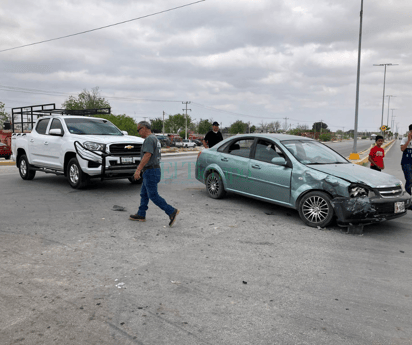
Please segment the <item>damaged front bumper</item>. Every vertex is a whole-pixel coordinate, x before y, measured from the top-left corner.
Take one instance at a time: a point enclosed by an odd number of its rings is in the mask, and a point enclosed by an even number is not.
[[[391,198],[370,198],[366,196],[353,198],[345,197],[338,197],[331,200],[337,219],[338,225],[345,226],[349,224],[370,224],[384,221],[404,216],[411,205],[411,198],[409,194],[405,193],[403,194],[405,195]]]

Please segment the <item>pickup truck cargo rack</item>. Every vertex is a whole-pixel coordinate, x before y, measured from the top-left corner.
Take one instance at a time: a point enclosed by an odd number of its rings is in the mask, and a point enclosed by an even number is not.
[[[36,120],[40,117],[50,115],[86,116],[99,115],[111,115],[111,108],[87,109],[77,110],[57,109],[54,102],[49,104],[45,104],[20,107],[12,108],[12,132],[15,133],[18,126],[14,125],[21,125],[21,132],[23,133],[24,130],[31,130]]]

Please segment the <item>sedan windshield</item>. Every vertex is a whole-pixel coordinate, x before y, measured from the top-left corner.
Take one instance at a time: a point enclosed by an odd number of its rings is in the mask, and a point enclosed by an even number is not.
[[[306,141],[292,140],[290,141],[282,141],[282,143],[288,150],[297,160],[303,164],[307,165],[314,164],[344,164],[349,163],[346,159],[325,145],[320,143],[316,141]]]
[[[117,127],[107,120],[102,119],[80,118],[69,118],[64,120],[69,131],[71,134],[88,135],[109,135],[122,136],[123,134]]]

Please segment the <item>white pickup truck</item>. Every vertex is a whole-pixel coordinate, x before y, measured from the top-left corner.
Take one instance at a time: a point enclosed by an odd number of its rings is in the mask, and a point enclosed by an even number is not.
[[[191,148],[196,147],[196,143],[188,139],[182,139],[184,140],[175,142],[175,146],[178,147],[188,148],[191,147]]]
[[[127,178],[132,183],[141,183],[142,179],[135,181],[133,175],[140,161],[140,152],[144,139],[128,135],[120,130],[108,120],[87,115],[110,113],[110,108],[88,110],[82,111],[71,111],[56,109],[53,103],[48,109],[47,105],[17,108],[12,109],[13,128],[12,143],[12,158],[16,163],[22,180],[33,180],[37,171],[66,176],[71,187],[76,189],[85,187],[90,178],[100,178],[101,180]],[[33,129],[28,134],[26,129]],[[21,133],[16,133],[19,128]]]

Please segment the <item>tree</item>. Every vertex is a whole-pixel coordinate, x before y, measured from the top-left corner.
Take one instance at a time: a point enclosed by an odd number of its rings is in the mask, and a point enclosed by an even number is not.
[[[169,119],[165,120],[165,131],[169,133],[177,133],[181,130],[185,130],[186,126],[186,122],[185,115],[183,114],[177,114],[175,115],[171,115],[170,114]],[[192,121],[189,115],[187,115],[187,125],[189,129],[189,127]]]
[[[69,110],[95,109],[104,108],[110,108],[110,104],[107,100],[100,96],[99,87],[96,87],[89,91],[85,89],[79,94],[77,98],[72,96],[69,97],[62,105],[63,108]]]
[[[326,123],[322,122],[315,122],[312,127],[312,130],[316,132],[320,132],[322,127],[322,131],[330,132],[329,131],[331,130],[327,129],[328,127],[328,125]]]
[[[0,131],[1,129],[2,131],[4,122],[9,122],[11,119],[10,115],[5,111],[5,104],[2,102],[0,102]]]
[[[253,124],[250,128],[250,132],[253,133],[256,131],[256,126],[254,125]]]
[[[121,130],[123,131],[127,131],[129,135],[140,136],[137,130],[137,124],[133,118],[124,114],[122,115],[114,115],[110,114],[112,115],[97,115],[94,117],[104,118],[110,121],[111,122]]]
[[[230,126],[229,132],[232,134],[243,133],[241,134],[245,133],[248,127],[248,124],[243,122],[240,120],[239,120],[235,122]]]
[[[162,118],[156,118],[154,119],[150,119],[151,127],[153,132],[156,133],[161,133],[163,130],[163,122]]]
[[[319,137],[320,140],[323,141],[330,141],[331,139],[331,133],[329,132],[325,133],[322,133]]]
[[[201,134],[206,134],[212,127],[212,120],[206,120],[200,119],[198,126],[198,133]]]

